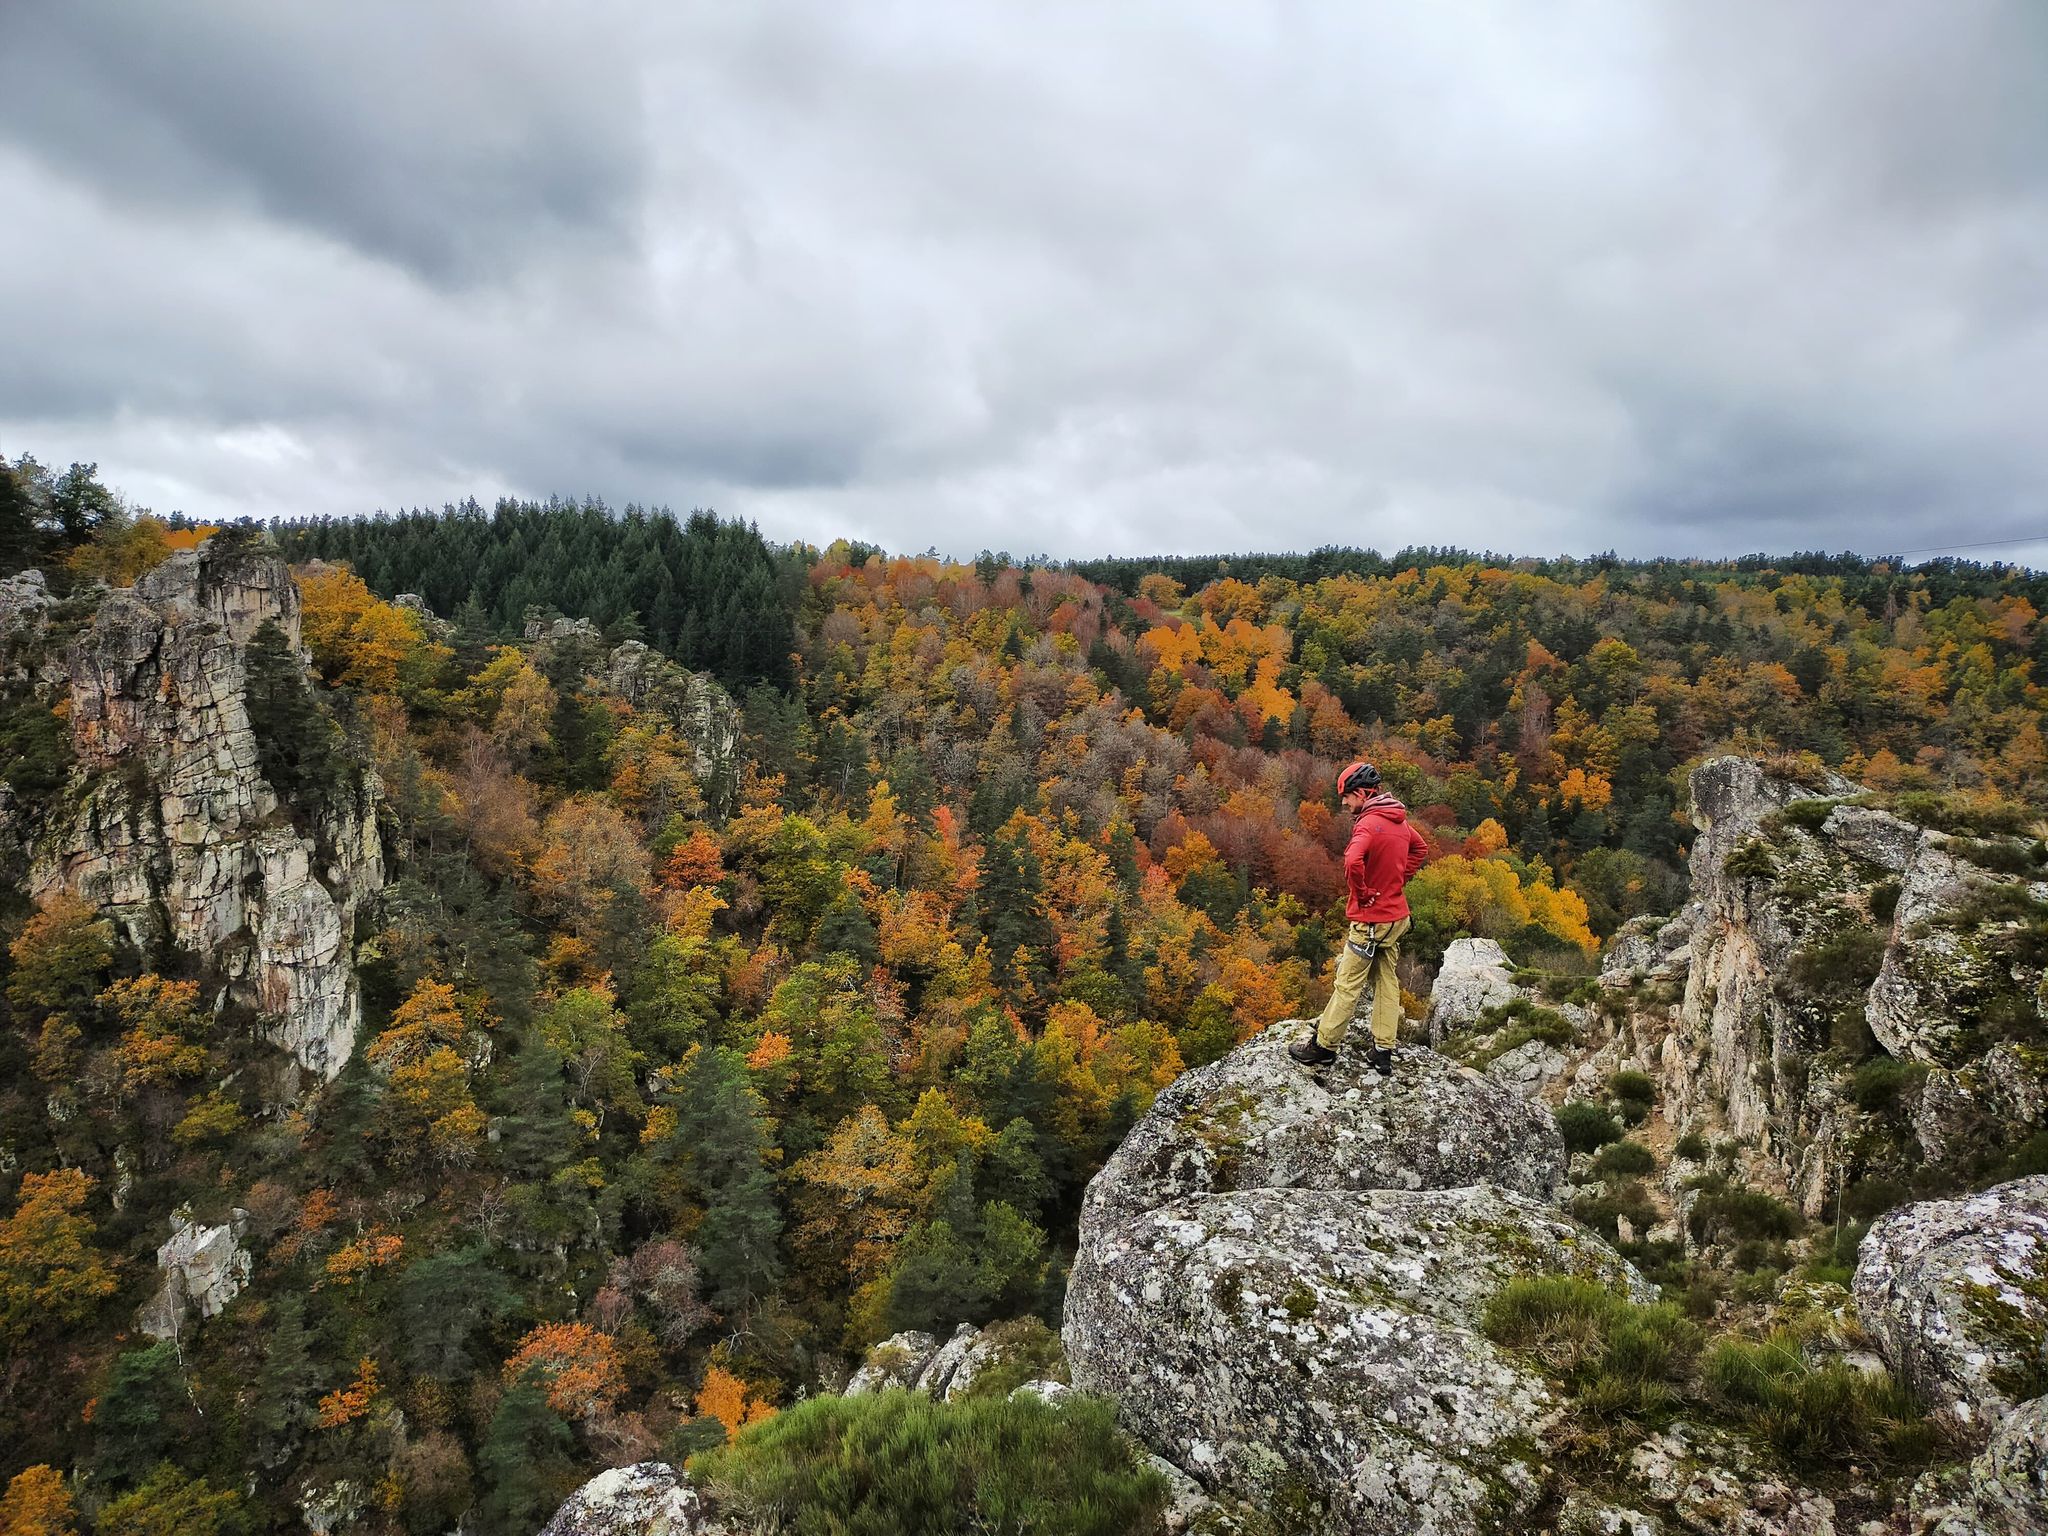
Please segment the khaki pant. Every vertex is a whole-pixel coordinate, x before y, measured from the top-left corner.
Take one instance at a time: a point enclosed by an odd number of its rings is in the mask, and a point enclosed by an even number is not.
[[[1333,994],[1319,1021],[1316,1038],[1325,1049],[1335,1049],[1343,1042],[1366,985],[1372,986],[1371,1026],[1376,1045],[1387,1048],[1395,1045],[1402,1012],[1397,972],[1398,942],[1412,924],[1405,916],[1390,923],[1351,923],[1336,971]]]

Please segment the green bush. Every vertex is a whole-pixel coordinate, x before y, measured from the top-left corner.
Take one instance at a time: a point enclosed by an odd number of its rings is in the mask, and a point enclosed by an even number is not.
[[[1942,1435],[1924,1415],[1910,1391],[1887,1375],[1862,1372],[1836,1359],[1812,1365],[1804,1357],[1802,1336],[1794,1329],[1778,1329],[1761,1341],[1727,1338],[1716,1343],[1706,1358],[1702,1375],[1723,1408],[1798,1467],[1830,1468],[1849,1460],[1893,1466],[1923,1464],[1941,1448]]]
[[[1776,865],[1766,847],[1760,842],[1752,840],[1728,855],[1724,862],[1724,874],[1733,879],[1768,879],[1776,874]]]
[[[1852,1219],[1870,1221],[1912,1198],[1912,1191],[1900,1182],[1880,1177],[1865,1177],[1850,1183],[1843,1192],[1841,1203],[1843,1212]]]
[[[1607,1146],[1594,1161],[1594,1171],[1603,1178],[1643,1176],[1655,1172],[1656,1157],[1648,1148],[1636,1141],[1625,1139]]]
[[[2013,835],[2024,831],[2035,816],[2026,806],[2002,801],[1976,801],[1933,791],[1907,791],[1892,796],[1890,808],[1905,819],[1949,833],[1989,837]]]
[[[1849,1096],[1860,1109],[1872,1114],[1889,1114],[1898,1110],[1919,1089],[1929,1071],[1925,1064],[1881,1055],[1861,1063],[1851,1080]]]
[[[1613,1073],[1608,1080],[1608,1091],[1615,1101],[1623,1122],[1630,1126],[1638,1125],[1649,1116],[1656,1098],[1656,1089],[1653,1080],[1643,1072],[1626,1070]]]
[[[1819,997],[1836,998],[1866,993],[1878,974],[1886,947],[1886,935],[1858,922],[1852,922],[1803,946],[1791,956],[1785,970],[1785,981],[1799,991]]]
[[[1737,1242],[1782,1241],[1799,1233],[1802,1219],[1793,1207],[1763,1192],[1721,1183],[1704,1185],[1691,1210],[1688,1224],[1697,1242]]]
[[[1676,1158],[1691,1161],[1704,1163],[1709,1155],[1709,1147],[1703,1135],[1696,1131],[1691,1131],[1680,1137],[1674,1145],[1673,1153]]]
[[[1578,1042],[1578,1032],[1569,1019],[1554,1010],[1540,1006],[1521,996],[1506,1004],[1485,1008],[1476,1018],[1471,1030],[1447,1048],[1448,1053],[1470,1066],[1481,1069],[1502,1056],[1533,1040],[1566,1048]]]
[[[1604,1107],[1590,1101],[1573,1101],[1556,1110],[1556,1120],[1567,1150],[1574,1152],[1589,1152],[1621,1139],[1622,1130],[1612,1114]]]
[[[1554,1276],[1513,1281],[1489,1302],[1481,1325],[1490,1340],[1524,1355],[1561,1387],[1569,1402],[1573,1431],[1556,1442],[1591,1468],[1611,1468],[1613,1455],[1641,1432],[1683,1411],[1690,1418],[1718,1419],[1753,1434],[1809,1473],[1841,1472],[1854,1462],[1904,1471],[1925,1464],[1950,1448],[1909,1391],[1885,1374],[1866,1374],[1836,1361],[1808,1364],[1800,1331],[1784,1328],[1759,1341],[1724,1336],[1708,1347],[1700,1327],[1676,1304],[1640,1305],[1594,1283]],[[1720,1280],[1709,1275],[1695,1298],[1702,1312],[1712,1312]]]
[[[29,695],[0,703],[0,780],[24,798],[34,799],[47,795],[65,782],[72,762],[68,729],[47,704]]]
[[[1872,886],[1868,894],[1868,901],[1871,915],[1876,921],[1890,923],[1895,913],[1901,890],[1899,882],[1890,879]]]
[[[1817,833],[1839,801],[1832,799],[1805,799],[1790,803],[1766,818],[1766,827],[1773,830],[1794,827],[1812,833]]]
[[[1645,1185],[1637,1178],[1614,1180],[1600,1195],[1580,1196],[1573,1201],[1571,1212],[1576,1219],[1600,1232],[1611,1242],[1620,1242],[1618,1219],[1625,1217],[1640,1236],[1657,1223],[1660,1213]]]
[[[1958,838],[1950,842],[1950,851],[1981,868],[2004,874],[2031,878],[2039,875],[2044,860],[2048,860],[2048,846],[2039,841],[2024,845],[2008,840],[1985,840]]]
[[[688,1467],[743,1524],[797,1536],[946,1536],[964,1530],[1044,1533],[1048,1536],[1119,1536],[1144,1527],[1164,1504],[1166,1483],[1116,1430],[1113,1405],[1099,1399],[1073,1396],[1051,1405],[1031,1395],[945,1403],[901,1390],[850,1398],[816,1397],[745,1430],[732,1445],[692,1459]]]

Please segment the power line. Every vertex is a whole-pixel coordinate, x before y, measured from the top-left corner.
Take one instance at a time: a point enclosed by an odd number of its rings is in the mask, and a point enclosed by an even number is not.
[[[2038,543],[2048,543],[2048,533],[2031,537],[2013,538],[1945,546],[1938,546],[1888,552],[1895,555],[1903,556],[1927,553],[1940,553]]]

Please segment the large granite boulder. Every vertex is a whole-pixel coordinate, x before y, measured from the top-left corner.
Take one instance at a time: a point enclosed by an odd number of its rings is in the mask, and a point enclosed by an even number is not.
[[[1610,1248],[1536,1199],[1488,1186],[1443,1190],[1261,1190],[1180,1198],[1085,1242],[1070,1284],[1064,1333],[1078,1388],[1114,1393],[1126,1424],[1142,1441],[1214,1489],[1320,1521],[1310,1528],[1358,1533],[1463,1532],[1534,1504],[1543,1480],[1534,1442],[1556,1407],[1543,1380],[1476,1331],[1487,1300],[1512,1279],[1535,1274],[1572,1274],[1647,1296],[1647,1288]]]
[[[1332,1066],[1312,1074],[1288,1057],[1285,1048],[1311,1026],[1286,1020],[1214,1063],[1186,1073],[1164,1090],[1087,1189],[1081,1223],[1083,1240],[1183,1196],[1268,1188],[1343,1190],[1453,1188],[1485,1181],[1540,1199],[1550,1199],[1563,1181],[1566,1155],[1550,1112],[1427,1049],[1403,1048],[1390,1079],[1368,1068],[1365,1050],[1349,1043]]]
[[[1543,1379],[1485,1339],[1478,1328],[1487,1300],[1512,1278],[1571,1274],[1646,1296],[1641,1278],[1596,1236],[1564,1218],[1551,1203],[1565,1168],[1562,1145],[1550,1113],[1428,1050],[1402,1050],[1392,1080],[1378,1078],[1355,1050],[1316,1075],[1287,1059],[1284,1046],[1307,1026],[1290,1020],[1167,1088],[1087,1190],[1062,1335],[1077,1388],[1112,1394],[1137,1438],[1201,1482],[1210,1493],[1281,1512],[1296,1531],[1461,1533],[1504,1527],[1533,1509],[1545,1479],[1535,1440],[1557,1407]]]
[[[1486,1009],[1507,1004],[1521,993],[1515,982],[1508,957],[1497,941],[1484,938],[1461,938],[1448,944],[1431,990],[1427,1025],[1429,1040],[1436,1045],[1452,1034],[1472,1028]]]
[[[592,1479],[566,1501],[543,1529],[539,1536],[726,1536],[732,1529],[712,1513],[702,1496],[676,1469],[664,1463],[650,1462],[609,1470]]]
[[[1963,1199],[1922,1202],[1900,1208],[1879,1219],[1861,1245],[1853,1288],[1860,1318],[1894,1372],[1961,1425],[1979,1430],[1993,1426],[2023,1401],[2048,1391],[2048,1175],[2020,1179]]]
[[[2002,1422],[1978,1456],[1962,1468],[1928,1475],[1914,1488],[1912,1502],[1914,1536],[2037,1536],[2048,1529],[2048,1396],[2025,1403]]]

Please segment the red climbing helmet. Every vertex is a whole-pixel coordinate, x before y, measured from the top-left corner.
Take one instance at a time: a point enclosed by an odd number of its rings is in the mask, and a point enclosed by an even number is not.
[[[1351,763],[1339,771],[1336,777],[1337,791],[1340,797],[1358,790],[1369,790],[1378,788],[1381,782],[1380,774],[1372,763],[1360,760]]]

